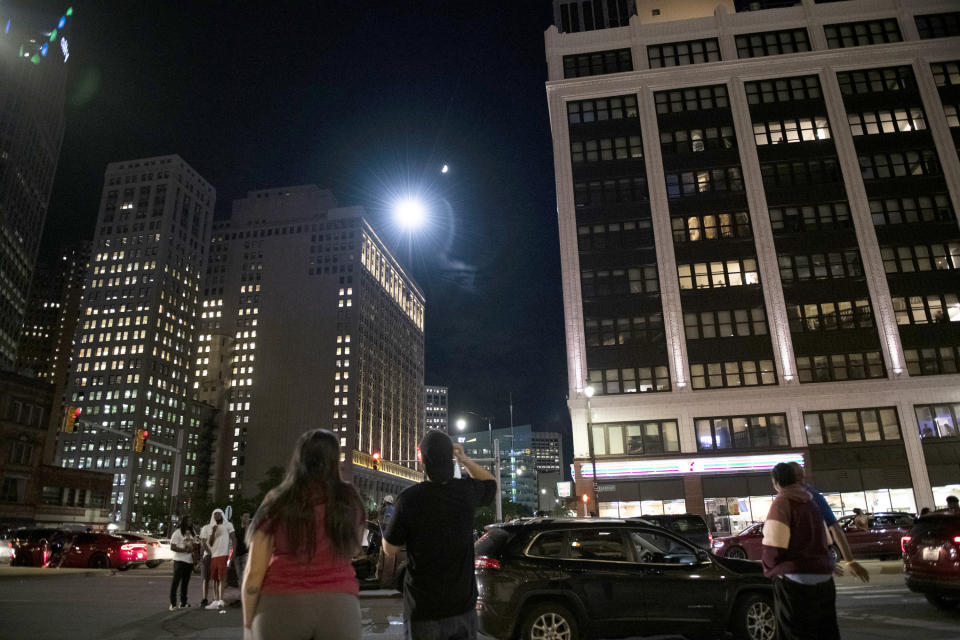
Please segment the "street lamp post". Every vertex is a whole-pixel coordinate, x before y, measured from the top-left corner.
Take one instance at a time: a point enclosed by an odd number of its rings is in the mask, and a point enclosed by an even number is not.
[[[487,461],[493,462],[494,468],[494,478],[497,486],[495,503],[496,513],[496,521],[501,522],[503,518],[502,515],[502,502],[501,487],[500,464],[499,440],[494,440],[492,434],[492,421],[489,416],[486,416],[470,411],[465,412],[487,421],[488,431],[493,457],[488,459],[477,459],[478,462]],[[463,418],[459,418],[456,423],[458,430],[462,431],[467,427],[467,421]]]
[[[597,515],[599,515],[599,505],[597,493],[597,473],[595,452],[592,429],[592,414],[591,399],[594,394],[594,389],[591,385],[587,384],[583,391],[586,401],[586,421],[588,440],[588,446],[591,468],[591,473],[593,500],[593,506]],[[588,509],[588,515],[591,515]]]

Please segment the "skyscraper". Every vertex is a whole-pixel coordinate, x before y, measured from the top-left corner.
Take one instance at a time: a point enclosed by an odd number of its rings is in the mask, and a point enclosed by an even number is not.
[[[72,14],[60,16],[24,11],[14,12],[5,6],[0,8],[0,368],[13,369],[17,353],[17,346],[48,206],[64,131],[64,105],[67,68],[67,33],[73,20]]]
[[[192,398],[193,383],[191,361],[200,309],[200,283],[207,257],[215,200],[215,189],[178,156],[174,155],[111,163],[107,168],[86,282],[65,403],[80,410],[78,433],[60,435],[58,462],[63,466],[114,472],[114,488],[110,502],[116,520],[130,527],[142,523],[135,510],[151,504],[167,514],[178,495],[191,488],[190,472],[194,464],[202,411]]]
[[[250,191],[245,198],[234,201],[231,219],[215,224],[204,290],[198,351],[193,365],[199,399],[222,408],[225,430],[217,437],[217,453],[210,468],[217,496],[253,495],[271,467],[285,466],[298,436],[309,429],[328,428],[340,435],[344,473],[371,502],[393,493],[421,478],[415,467],[418,440],[423,428],[424,296],[382,243],[358,207],[339,207],[331,192],[309,185]]]
[[[942,504],[960,477],[958,448],[960,312],[957,285],[960,268],[958,121],[960,78],[959,14],[936,0],[901,2],[837,2],[749,3],[753,11],[737,11],[734,2],[643,2],[557,2],[558,26],[546,32],[547,90],[553,136],[563,276],[569,385],[578,493],[600,499],[599,513],[615,515],[684,511],[706,514],[717,530],[729,530],[765,516],[772,491],[765,472],[778,460],[803,460],[835,510],[913,510]],[[601,4],[626,8],[631,19],[599,20],[594,12]],[[593,491],[591,457],[604,491]]]
[[[438,429],[448,433],[449,428],[448,401],[448,388],[441,386],[425,386],[425,424],[427,429]]]

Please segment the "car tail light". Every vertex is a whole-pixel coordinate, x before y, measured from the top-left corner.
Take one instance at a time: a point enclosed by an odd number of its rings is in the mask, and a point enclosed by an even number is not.
[[[953,541],[956,544],[960,544],[960,536],[954,536]]]
[[[711,546],[712,546],[714,539],[711,533],[708,533],[708,538],[710,545]]]
[[[902,536],[901,539],[901,551],[906,554],[906,550],[905,548],[906,544],[910,542],[912,538],[911,536]]]
[[[493,558],[486,556],[479,556],[475,558],[475,569],[502,569],[499,561]]]

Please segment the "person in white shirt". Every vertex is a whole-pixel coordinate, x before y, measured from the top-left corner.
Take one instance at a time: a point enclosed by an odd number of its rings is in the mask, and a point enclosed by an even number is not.
[[[190,516],[185,516],[181,519],[179,527],[175,529],[170,539],[170,545],[173,556],[174,572],[170,592],[170,604],[169,611],[177,608],[176,594],[179,585],[180,595],[180,603],[179,608],[186,608],[190,606],[187,601],[188,585],[192,573],[195,547],[200,544],[194,532]]]
[[[202,528],[200,533],[201,543],[210,556],[209,581],[213,581],[216,599],[207,606],[208,609],[222,609],[225,605],[223,598],[223,589],[226,578],[227,562],[231,549],[236,548],[236,537],[233,525],[225,519],[223,510],[217,508],[213,512],[209,523]],[[206,600],[208,583],[204,584],[204,600]]]

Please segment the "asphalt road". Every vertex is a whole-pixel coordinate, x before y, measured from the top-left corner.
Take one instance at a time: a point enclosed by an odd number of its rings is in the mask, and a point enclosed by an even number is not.
[[[141,568],[123,573],[104,571],[65,571],[11,568],[0,564],[0,640],[59,640],[66,638],[85,640],[241,639],[241,613],[238,605],[229,607],[222,613],[193,609],[168,612],[169,566],[152,569]],[[898,562],[868,562],[873,579],[866,586],[849,577],[838,579],[838,613],[843,639],[850,640],[883,639],[939,640],[960,639],[960,611],[941,612],[929,605],[923,597],[910,593],[903,584]],[[402,640],[401,599],[394,592],[361,592],[361,603],[365,640]],[[195,577],[191,582],[190,601],[196,605],[199,599],[199,580]],[[235,588],[226,593],[226,600],[235,600],[240,595]]]

